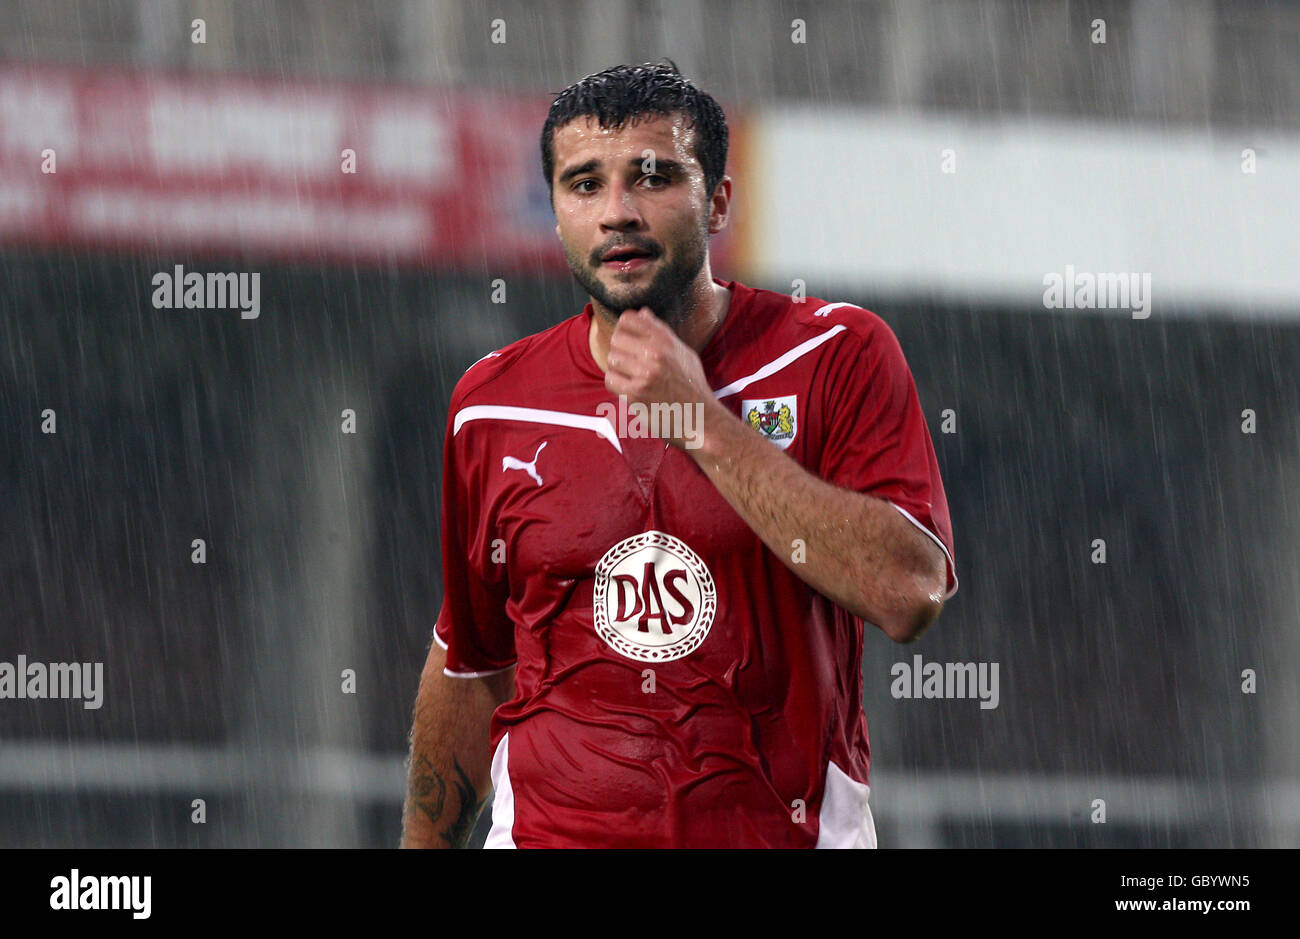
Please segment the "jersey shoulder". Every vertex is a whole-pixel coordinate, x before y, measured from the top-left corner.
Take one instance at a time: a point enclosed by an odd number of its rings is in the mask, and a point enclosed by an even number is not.
[[[507,384],[513,389],[539,375],[554,374],[557,364],[569,362],[568,334],[579,314],[543,331],[524,337],[485,355],[471,364],[458,381],[453,392],[451,402],[453,411],[493,393],[505,390]]]
[[[772,333],[785,334],[784,338],[798,340],[825,338],[826,332],[847,333],[854,349],[898,342],[892,330],[880,316],[865,307],[846,301],[829,300],[816,297],[798,297],[773,291],[754,288],[754,301],[757,307],[765,312]]]

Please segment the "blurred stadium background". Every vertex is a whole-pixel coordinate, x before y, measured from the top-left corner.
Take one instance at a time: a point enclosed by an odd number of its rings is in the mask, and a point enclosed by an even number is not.
[[[1295,846],[1300,844],[1300,387],[1300,5],[1197,0],[865,2],[461,2],[457,0],[266,2],[9,0],[0,9],[0,468],[4,488],[0,567],[0,661],[103,661],[105,702],[0,700],[0,846],[395,846],[412,703],[441,594],[437,534],[438,478],[448,394],[464,368],[487,351],[577,313],[585,301],[565,268],[542,182],[536,144],[550,94],[599,68],[668,56],[725,107],[733,129],[734,227],[713,244],[716,276],[870,307],[898,333],[928,416],[952,512],[960,589],[931,633],[907,648],[870,635],[863,663],[876,821],[882,846]],[[1000,704],[891,698],[891,665],[923,659],[1000,663]],[[261,313],[153,308],[153,274],[185,271],[260,273]],[[1045,309],[1043,277],[1074,270],[1151,274],[1151,312]],[[355,670],[357,694],[340,693],[342,670]],[[340,173],[342,150],[355,150],[357,173]],[[207,564],[190,562],[195,538],[207,542]],[[1258,692],[1242,693],[1243,670],[1256,670]],[[45,409],[56,412],[57,434],[40,432]],[[356,412],[356,434],[341,433],[343,410]]]

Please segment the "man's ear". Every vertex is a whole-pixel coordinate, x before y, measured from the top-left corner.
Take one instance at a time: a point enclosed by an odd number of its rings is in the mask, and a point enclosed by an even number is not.
[[[729,218],[732,193],[732,181],[731,177],[724,175],[715,191],[710,207],[709,234],[716,234],[726,228]]]

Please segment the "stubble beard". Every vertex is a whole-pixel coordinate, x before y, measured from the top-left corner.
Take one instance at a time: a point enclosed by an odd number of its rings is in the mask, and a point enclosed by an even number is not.
[[[617,283],[612,287],[598,277],[599,259],[594,270],[589,259],[579,259],[566,250],[567,260],[574,277],[589,295],[617,317],[627,310],[648,307],[661,319],[675,329],[683,325],[694,311],[686,306],[689,288],[704,266],[707,252],[707,223],[705,223],[678,253],[660,253],[652,260],[659,265],[650,282],[642,286]]]

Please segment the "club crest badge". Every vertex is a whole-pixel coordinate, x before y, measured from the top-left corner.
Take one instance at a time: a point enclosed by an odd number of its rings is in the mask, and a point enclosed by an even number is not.
[[[797,395],[792,395],[768,399],[742,400],[741,412],[743,419],[764,437],[782,449],[787,449],[794,440],[797,430]]]

